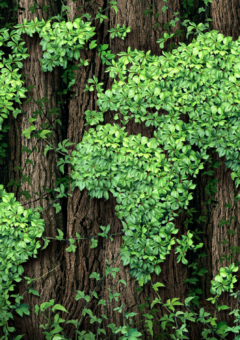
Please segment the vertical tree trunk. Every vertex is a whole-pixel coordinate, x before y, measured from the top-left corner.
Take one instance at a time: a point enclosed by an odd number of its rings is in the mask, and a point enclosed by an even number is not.
[[[239,218],[238,218],[240,206],[239,201],[234,204],[234,196],[238,196],[239,192],[231,178],[231,170],[225,166],[226,157],[219,157],[217,153],[211,153],[213,161],[219,161],[221,164],[217,170],[216,168],[213,175],[218,181],[216,187],[217,191],[215,195],[214,200],[219,203],[214,208],[214,204],[203,207],[203,202],[207,200],[207,196],[205,192],[206,182],[210,177],[205,175],[201,178],[199,173],[197,182],[195,206],[199,207],[202,212],[207,208],[209,212],[201,214],[206,216],[206,223],[202,222],[200,227],[203,232],[204,247],[205,252],[208,256],[201,259],[201,263],[209,272],[201,279],[201,287],[203,291],[203,296],[204,300],[212,296],[210,293],[210,281],[219,273],[219,269],[230,265],[229,261],[220,262],[222,255],[232,255],[230,247],[235,246],[239,246],[238,225]],[[240,34],[239,22],[240,18],[239,13],[239,2],[230,1],[226,2],[222,0],[217,1],[213,0],[211,13],[212,15],[212,29],[218,31],[225,36],[231,36],[233,41],[237,40]],[[234,317],[228,314],[230,310],[237,308],[236,299],[233,299],[227,291],[219,299],[219,304],[230,306],[229,310],[219,312],[216,314],[218,322],[225,321],[231,327],[237,324],[233,324]],[[199,334],[199,328],[192,326],[193,338],[196,339]],[[220,220],[230,221],[229,225],[220,226]],[[240,257],[237,252],[232,261],[240,261]],[[223,208],[227,202],[231,204],[233,208]],[[235,338],[233,332],[226,339],[231,340]],[[239,283],[236,281],[234,292],[239,289]],[[213,308],[205,306],[205,310],[210,312]],[[234,230],[236,234],[228,234],[228,230]],[[229,240],[229,244],[219,244],[225,240]],[[239,272],[236,274],[239,279]]]
[[[22,186],[16,193],[18,198],[25,208],[33,208],[39,206],[46,207],[48,203],[45,199],[34,202],[38,198],[36,192],[48,199],[49,197],[41,186],[45,185],[46,189],[55,189],[57,177],[61,177],[60,172],[56,165],[58,160],[56,154],[50,151],[45,159],[43,152],[45,148],[46,144],[43,140],[38,140],[34,138],[27,139],[20,134],[29,126],[28,120],[32,115],[35,110],[39,110],[39,106],[31,101],[26,104],[24,99],[23,104],[24,114],[18,116],[16,120],[12,117],[9,119],[11,128],[9,132],[10,156],[8,167],[10,179],[20,179],[19,169],[13,168],[20,165],[23,169],[23,174],[27,177],[31,177],[31,182],[23,181]],[[26,74],[25,83],[26,87],[33,85],[36,87],[26,94],[33,97],[35,101],[44,97],[50,102],[44,105],[44,111],[50,120],[57,117],[52,117],[46,112],[52,108],[58,108],[60,99],[57,93],[61,90],[61,71],[55,67],[53,72],[45,73],[41,71],[41,67],[40,58],[42,58],[42,50],[39,37],[36,33],[32,38],[26,35],[22,36],[25,42],[25,46],[30,57],[23,62],[22,74]],[[22,318],[17,313],[14,317],[14,324],[17,334],[25,334],[25,339],[43,339],[45,338],[39,325],[47,321],[41,316],[38,318],[34,312],[34,306],[62,295],[63,291],[61,287],[64,273],[61,265],[56,270],[47,275],[42,279],[37,281],[35,288],[41,296],[41,298],[37,297],[32,294],[24,294],[24,302],[30,306],[30,316]],[[61,242],[53,242],[44,250],[39,252],[37,259],[32,259],[23,265],[24,269],[24,275],[33,278],[38,278],[62,263],[62,258],[63,248]],[[31,20],[36,16],[40,19],[47,19],[47,14],[41,10],[44,5],[50,5],[49,15],[52,16],[58,14],[58,9],[55,1],[38,1],[38,8],[34,14],[28,9],[32,5],[31,1],[22,0],[20,6],[26,9],[23,14],[18,16],[18,22],[23,23],[24,19]],[[55,208],[52,207],[42,213],[46,226],[46,231],[43,236],[55,236],[57,233],[57,227],[64,231],[65,225],[65,208],[56,215]],[[56,147],[58,142],[62,141],[65,132],[55,123],[54,126],[58,133],[52,135],[51,143]],[[27,287],[25,279],[17,285],[20,295],[24,293]],[[43,114],[42,116],[38,116],[37,123],[38,128],[48,120]],[[29,157],[27,152],[21,153],[22,146],[26,146],[29,150],[36,148]],[[27,201],[23,195],[21,197],[21,191],[28,191],[32,198]],[[25,163],[27,158],[33,161],[33,165]],[[64,112],[60,112],[60,119],[63,120]]]
[[[144,16],[143,11],[151,5],[146,1],[132,0],[134,1],[118,1],[119,14],[117,16],[113,10],[106,13],[110,21],[97,25],[97,44],[110,44],[110,50],[116,54],[122,51],[126,51],[128,46],[147,52],[149,49],[153,55],[161,55],[161,50],[156,42],[164,31],[161,27],[156,31],[152,30],[156,22],[153,16],[156,12],[162,13],[163,2],[154,2],[152,15]],[[114,236],[114,242],[104,239],[100,240],[98,248],[90,250],[90,245],[82,240],[75,257],[73,254],[66,254],[66,270],[67,274],[65,286],[70,288],[64,298],[64,304],[67,309],[71,308],[74,319],[78,316],[81,310],[78,302],[74,301],[71,297],[76,289],[86,291],[92,291],[95,283],[88,279],[91,272],[96,271],[102,276],[105,272],[105,259],[112,260],[120,250],[122,242],[122,235]],[[111,224],[111,233],[121,232],[121,224],[115,215],[116,200],[111,194],[108,201],[101,199],[90,199],[85,189],[82,193],[77,188],[72,197],[68,199],[68,218],[67,237],[73,237],[77,231],[82,236],[89,236],[96,235],[99,231],[99,225]],[[117,286],[115,291],[121,293],[118,303],[114,301],[108,307],[106,314],[109,318],[103,322],[103,327],[109,336],[107,325],[114,322],[117,326],[123,325],[122,315],[112,310],[124,303],[128,311],[140,313],[133,318],[143,335],[142,339],[151,339],[150,334],[145,331],[144,322],[138,322],[144,319],[143,314],[149,312],[150,308],[145,308],[141,314],[138,305],[147,303],[146,298],[150,297],[151,301],[156,297],[149,283],[145,285],[143,291],[136,293],[137,284],[128,274],[129,266],[123,267],[119,256],[115,266],[121,269],[115,280],[110,277],[99,287],[99,298],[109,300],[108,287],[112,287],[119,279],[123,279],[127,282],[128,287]],[[113,80],[109,78],[108,73],[104,73],[105,65],[100,64],[100,57],[92,50],[84,53],[85,59],[94,60],[88,67],[77,72],[77,82],[74,88],[76,96],[69,104],[69,116],[71,120],[68,131],[68,139],[76,144],[81,141],[84,131],[84,111],[97,109],[96,101],[97,99],[96,92],[83,92],[87,79],[95,76],[106,85],[105,90],[111,87]],[[177,262],[174,248],[165,263],[161,265],[162,271],[160,278],[153,274],[153,283],[159,281],[165,284],[167,288],[159,290],[163,301],[178,296],[182,302],[186,294],[186,286],[182,283],[187,277],[187,267]],[[104,7],[104,2],[91,6],[80,1],[73,3],[69,1],[69,6],[71,10],[71,19],[77,14],[89,12],[92,16],[98,11],[98,4]],[[131,32],[124,41],[117,39],[110,40],[108,30],[117,24],[131,27]],[[150,138],[153,134],[153,128],[148,128],[143,124],[137,124],[132,121],[126,126],[129,134],[141,134]],[[182,214],[175,220],[176,226],[179,230],[178,237],[185,232],[183,224],[184,214]],[[162,24],[171,20],[172,13],[167,11],[157,20]],[[170,0],[169,4],[174,12],[180,12],[179,2]],[[104,123],[113,123],[113,112],[106,112]],[[99,310],[96,299],[89,308],[99,316]],[[82,329],[94,331],[98,329],[86,321]],[[159,326],[154,326],[154,332],[155,338],[160,332]],[[165,310],[160,310],[157,314],[158,319],[164,315]],[[69,326],[71,336],[74,334],[74,327]],[[83,6],[81,12],[77,12],[76,8]],[[180,29],[178,22],[176,29]],[[171,38],[169,44],[173,42]]]

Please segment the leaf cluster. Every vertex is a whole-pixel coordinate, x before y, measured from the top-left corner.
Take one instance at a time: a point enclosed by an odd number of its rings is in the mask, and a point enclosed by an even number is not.
[[[41,40],[40,44],[44,53],[42,59],[40,59],[42,64],[42,71],[46,72],[48,71],[52,71],[54,67],[61,66],[66,69],[69,61],[80,59],[80,50],[84,48],[85,43],[91,39],[95,35],[94,31],[96,27],[91,27],[91,22],[88,21],[84,22],[83,17],[77,18],[73,21],[52,22],[52,20],[45,21],[44,19],[40,20],[37,17],[29,22],[25,19],[23,24],[19,24],[15,26],[19,35],[23,33],[33,36],[33,34],[38,33]],[[93,42],[91,42],[90,49],[94,47]]]

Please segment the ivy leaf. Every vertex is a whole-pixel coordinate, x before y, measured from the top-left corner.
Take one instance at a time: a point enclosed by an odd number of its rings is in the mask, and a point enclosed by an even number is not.
[[[37,296],[40,296],[38,292],[35,290],[31,289],[30,288],[28,292],[33,294]]]
[[[89,46],[89,49],[92,49],[96,47],[97,46],[96,41],[98,40],[95,40],[91,41],[91,42]]]
[[[59,234],[59,236],[56,236],[56,239],[61,241],[62,239],[63,241],[63,232],[59,229],[57,229]]]
[[[53,306],[52,311],[55,312],[57,310],[64,311],[62,312],[70,313],[62,306],[63,305],[57,304]]]
[[[43,237],[44,242],[44,246],[41,248],[42,250],[46,248],[48,245],[50,241],[49,239],[44,239]]]
[[[92,246],[91,244],[90,248],[96,248],[98,244],[98,240],[97,240],[93,238],[92,239]]]
[[[118,10],[117,6],[111,6],[111,9],[112,7],[115,11],[117,15],[118,11]]]
[[[47,136],[48,135],[53,133],[53,131],[49,130],[43,130],[43,132],[42,130],[40,134],[39,134],[41,138],[45,139]]]
[[[29,306],[26,304],[25,303],[21,304],[18,308],[15,309],[15,313],[16,311],[22,318],[23,314],[30,315]]]
[[[61,205],[59,203],[55,203],[54,205],[53,203],[53,207],[57,208],[56,209],[56,215],[61,209]]]

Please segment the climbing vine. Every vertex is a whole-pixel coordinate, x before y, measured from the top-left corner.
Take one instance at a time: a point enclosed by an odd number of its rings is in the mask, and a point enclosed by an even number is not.
[[[57,65],[64,69],[63,79],[67,87],[63,93],[67,94],[75,82],[74,71],[79,67],[88,65],[88,60],[83,61],[80,57],[80,52],[89,42],[89,49],[97,48],[103,64],[108,66],[106,71],[114,81],[112,88],[104,91],[97,78],[89,79],[85,91],[97,90],[97,110],[85,112],[86,125],[92,126],[70,155],[67,147],[74,144],[65,139],[56,150],[47,139],[54,131],[47,125],[38,130],[34,124],[36,117],[28,119],[29,127],[22,132],[26,138],[40,138],[48,142],[43,155],[53,150],[62,156],[57,164],[64,175],[64,164],[70,164],[71,172],[67,180],[54,189],[56,195],[51,204],[59,212],[61,207],[57,200],[66,196],[77,187],[82,191],[85,187],[91,197],[109,199],[109,192],[116,198],[116,214],[122,222],[123,242],[120,253],[123,265],[130,265],[130,274],[142,286],[151,280],[151,273],[161,274],[160,263],[164,262],[176,242],[177,261],[192,267],[194,276],[184,282],[193,285],[200,281],[196,278],[206,273],[205,268],[198,268],[197,263],[188,264],[186,256],[188,250],[196,251],[202,248],[198,230],[189,231],[178,240],[176,235],[178,231],[173,222],[182,210],[190,217],[185,226],[192,222],[192,210],[188,208],[195,185],[191,177],[195,178],[206,163],[212,161],[206,151],[218,152],[219,156],[226,156],[226,166],[232,170],[231,176],[237,187],[240,183],[239,156],[239,92],[240,64],[238,60],[240,49],[240,40],[233,42],[231,37],[225,37],[216,31],[201,33],[209,28],[209,23],[197,25],[187,20],[180,24],[187,27],[187,37],[195,31],[196,38],[188,45],[181,43],[177,48],[158,56],[129,48],[116,56],[108,49],[109,45],[97,45],[96,40],[91,40],[95,34],[90,15],[86,14],[71,21],[67,19],[68,6],[63,6],[61,14],[46,21],[37,19],[17,25],[11,30],[3,27],[0,31],[0,84],[0,130],[4,133],[9,129],[4,122],[12,112],[14,119],[19,113],[24,114],[20,100],[26,97],[27,90],[21,77],[22,60],[29,57],[20,34],[32,35],[38,32],[43,52],[41,62],[42,72],[51,72]],[[41,249],[46,248],[52,239],[68,242],[67,252],[76,252],[76,243],[83,239],[77,232],[75,238],[65,240],[60,228],[56,237],[42,237],[44,230],[44,220],[39,217],[43,208],[26,209],[0,185],[0,251],[1,255],[0,286],[0,323],[5,335],[0,339],[6,339],[16,330],[8,325],[9,318],[13,318],[13,311],[22,316],[29,313],[28,306],[21,302],[22,296],[8,294],[15,288],[13,283],[22,281],[23,268],[21,264],[31,256],[35,257],[41,244],[36,239],[44,239],[44,245]],[[150,308],[159,303],[168,312],[158,321],[163,332],[156,338],[189,339],[187,322],[201,322],[208,327],[202,331],[203,339],[216,339],[216,334],[223,339],[231,332],[238,334],[240,317],[237,309],[232,311],[238,325],[229,328],[225,322],[217,323],[216,312],[230,308],[218,304],[219,297],[226,291],[239,301],[239,292],[233,292],[238,266],[235,262],[222,269],[211,283],[211,294],[215,296],[207,300],[216,306],[214,317],[201,308],[197,314],[193,308],[199,305],[199,297],[202,292],[199,287],[190,289],[184,304],[185,311],[175,311],[176,306],[183,306],[178,297],[163,303],[157,289],[165,286],[159,282],[152,286],[157,295]],[[68,312],[64,307],[51,300],[35,307],[36,316],[51,308],[47,324],[41,325],[47,339],[68,339],[59,323],[66,321],[57,314],[51,320],[51,315],[57,311]],[[98,319],[86,307],[92,297],[98,298],[95,290],[88,295],[78,290],[75,299],[85,301],[80,320],[69,320],[76,328],[76,339],[95,339],[93,332],[78,331],[84,316],[89,315],[91,323],[96,322],[100,325],[105,315]],[[154,136],[149,139],[140,135],[129,135],[124,127],[130,119],[155,128]],[[122,333],[121,339],[135,340],[142,334],[127,324],[123,326],[118,328],[113,324],[108,325],[113,334]],[[125,38],[131,27],[118,26],[109,30],[111,38]],[[110,110],[115,112],[114,119],[117,123],[102,125],[104,114]],[[153,336],[153,313],[144,315],[146,329]],[[157,42],[162,49],[166,41],[175,35],[168,30]],[[119,268],[112,268],[107,260],[105,277],[110,274],[115,278]],[[33,288],[36,279],[24,277],[29,285],[28,293],[39,295]],[[127,319],[137,314],[126,312],[123,305],[114,309]],[[114,239],[108,234],[110,227],[99,226],[102,230],[98,236]],[[215,179],[207,185],[208,194],[215,193]],[[0,159],[6,156],[6,143],[0,143]],[[101,22],[107,18],[100,9],[95,18]],[[109,303],[120,295],[110,289]],[[92,273],[90,277],[97,280],[97,286],[101,281],[99,273]],[[116,1],[109,1],[110,7],[117,13]],[[99,242],[91,236],[91,248],[95,248]],[[194,2],[183,0],[183,6],[185,10]],[[173,13],[176,18],[168,25],[175,27],[179,13]],[[104,328],[98,328],[97,340],[101,333],[106,334]],[[188,115],[188,123],[181,119],[181,114]],[[15,305],[10,304],[9,297],[15,298]],[[163,13],[170,8],[168,4],[162,8]],[[107,307],[105,299],[98,302]],[[14,340],[20,340],[23,335],[18,335]],[[165,332],[168,327],[175,333]],[[168,114],[159,113],[163,108]],[[80,59],[80,65],[72,64]],[[123,279],[117,282],[127,285]],[[232,248],[233,256],[238,249]],[[206,6],[210,0],[203,0]],[[41,106],[44,98],[37,103]],[[71,189],[66,192],[70,182]],[[0,7],[6,7],[3,1]]]
[[[108,200],[108,190],[112,193],[118,203],[116,207],[117,215],[122,221],[125,233],[122,249],[122,259],[124,265],[130,264],[132,274],[142,283],[147,283],[152,272],[160,273],[160,268],[157,264],[164,261],[175,241],[170,235],[178,232],[172,221],[178,215],[173,212],[183,207],[186,209],[192,197],[191,192],[195,187],[189,176],[195,177],[209,158],[208,149],[216,149],[220,157],[226,154],[226,166],[233,170],[231,176],[235,180],[237,188],[240,182],[238,142],[239,136],[238,130],[239,124],[237,114],[239,107],[239,62],[237,56],[239,52],[239,41],[232,42],[231,37],[226,37],[214,31],[200,35],[188,46],[182,43],[178,49],[159,57],[153,56],[148,53],[135,51],[121,52],[119,60],[107,69],[111,77],[120,77],[106,93],[98,92],[98,102],[99,112],[94,111],[92,116],[87,110],[87,121],[93,120],[97,123],[103,120],[103,113],[109,110],[116,111],[114,119],[119,119],[120,113],[124,119],[120,121],[125,125],[132,117],[136,122],[143,122],[148,126],[153,125],[155,129],[153,138],[139,136],[130,136],[118,125],[99,125],[85,134],[81,143],[77,145],[77,151],[73,151],[71,163],[74,167],[72,177],[82,191],[86,186],[91,197],[104,197]],[[188,237],[178,243],[189,244],[186,249],[178,246],[176,252],[183,263],[187,263],[185,258],[186,250],[194,246]],[[185,123],[179,116],[188,113],[190,123]],[[160,108],[169,111],[167,115],[159,115]],[[192,145],[197,145],[200,151],[193,151]],[[154,108],[155,112],[149,114],[149,108]],[[127,68],[128,63],[132,66]]]

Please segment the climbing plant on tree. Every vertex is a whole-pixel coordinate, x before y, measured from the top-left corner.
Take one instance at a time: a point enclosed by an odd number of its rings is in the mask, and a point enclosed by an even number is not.
[[[44,154],[52,150],[61,155],[58,165],[64,175],[64,164],[69,164],[72,170],[68,178],[72,187],[66,192],[69,182],[61,183],[55,190],[57,194],[51,204],[59,212],[61,207],[57,200],[69,194],[74,188],[87,189],[91,198],[109,198],[110,191],[116,199],[116,213],[123,226],[123,242],[120,255],[124,265],[130,265],[130,274],[142,286],[151,280],[151,273],[161,274],[160,263],[164,262],[176,242],[177,261],[188,265],[186,254],[188,250],[196,251],[204,245],[199,241],[198,231],[189,231],[178,240],[175,235],[179,232],[172,221],[184,209],[191,218],[192,212],[188,207],[195,185],[192,181],[207,162],[212,163],[206,151],[211,150],[226,156],[226,166],[232,170],[232,176],[237,187],[240,183],[238,118],[240,65],[238,58],[240,49],[238,40],[233,42],[231,37],[225,37],[216,31],[202,33],[209,25],[189,23],[187,36],[195,27],[197,35],[189,46],[181,42],[179,47],[158,57],[141,51],[129,49],[114,56],[106,45],[97,46],[96,40],[90,40],[95,35],[89,13],[70,21],[61,15],[46,21],[37,19],[16,25],[11,30],[4,28],[0,31],[1,55],[0,127],[4,134],[9,128],[3,122],[11,112],[15,118],[22,112],[21,99],[26,97],[26,91],[21,75],[22,60],[28,57],[21,34],[39,34],[43,51],[42,72],[51,72],[57,65],[66,70],[63,76],[66,86],[65,95],[75,81],[73,60],[80,60],[78,67],[87,65],[89,61],[80,59],[80,51],[89,40],[89,49],[97,48],[103,62],[107,64],[110,77],[115,79],[111,89],[104,91],[97,78],[89,79],[85,90],[93,91],[96,87],[98,95],[97,110],[85,112],[86,124],[92,126],[70,155],[66,147],[74,144],[65,139],[55,150],[47,138],[54,132],[49,124],[37,129],[34,124],[39,111],[29,119],[29,128],[22,132],[26,138],[44,139],[47,143]],[[22,281],[23,271],[22,264],[32,256],[36,257],[40,244],[37,239],[42,238],[45,243],[43,249],[47,247],[52,237],[42,237],[44,230],[44,220],[40,218],[43,208],[26,209],[0,185],[0,247],[1,251],[0,282],[0,323],[4,334],[1,339],[21,339],[24,335],[10,336],[16,330],[8,324],[14,313],[30,315],[28,306],[20,301],[24,298],[18,294],[10,294],[14,289],[14,282]],[[199,304],[200,290],[190,289],[182,311],[176,311],[176,306],[183,306],[178,296],[164,303],[158,292],[158,287],[165,287],[160,281],[152,286],[158,297],[151,303],[151,307],[161,303],[167,312],[159,321],[161,333],[153,334],[153,314],[144,314],[147,331],[155,338],[189,339],[188,332],[189,322],[202,322],[207,328],[202,331],[202,339],[226,338],[230,333],[239,334],[239,309],[233,310],[237,325],[231,328],[224,322],[217,322],[216,312],[229,308],[218,304],[219,297],[226,291],[239,301],[239,292],[233,292],[238,265],[231,263],[229,267],[221,268],[219,273],[211,283],[213,297],[208,300],[217,305],[214,316],[201,309],[198,313],[193,308]],[[107,331],[99,326],[107,315],[97,318],[87,306],[92,297],[99,298],[96,289],[88,295],[78,290],[75,300],[85,300],[81,318],[67,321],[76,326],[76,339],[100,339]],[[60,325],[65,320],[60,317],[59,311],[69,313],[66,309],[52,299],[34,307],[36,315],[43,313],[48,322],[42,326],[47,339],[69,339]],[[124,127],[132,117],[136,123],[142,122],[155,128],[154,137],[149,139],[140,135],[129,135]],[[113,324],[108,325],[113,334],[122,335],[119,339],[137,340],[142,334],[136,329],[131,327],[124,321],[124,325],[119,327]],[[59,228],[56,240],[68,242],[67,252],[76,252],[76,242],[84,239],[76,232],[76,238],[65,239],[62,232]],[[91,323],[98,322],[98,334],[79,330],[83,318],[87,315]],[[112,37],[125,37],[131,28],[118,27],[110,29]],[[115,125],[103,124],[105,111],[115,111]],[[39,295],[33,288],[35,278],[24,277],[29,285],[28,293]],[[110,274],[115,278],[119,268],[112,268],[107,261],[105,277]],[[136,313],[126,313],[123,305],[114,309],[129,319]],[[173,36],[166,33],[157,41],[163,49],[165,41]],[[99,236],[108,237],[110,225],[100,227],[102,231]],[[98,273],[94,272],[89,277],[97,280],[97,285],[103,280]],[[196,275],[204,275],[204,269],[199,273],[196,263],[191,263]],[[1,158],[6,156],[6,144],[1,143]],[[111,290],[109,302],[121,295]],[[215,190],[215,181],[209,183],[209,193]],[[105,16],[99,11],[95,19],[106,20]],[[109,5],[117,12],[116,2],[110,0]],[[181,114],[188,115],[190,122],[183,122]],[[97,240],[93,236],[91,249],[97,246]],[[99,300],[100,305],[107,306],[106,300]],[[196,283],[198,279],[189,278],[189,283]],[[163,108],[168,114],[159,114]],[[44,312],[50,308],[48,317]],[[14,305],[9,298],[15,299]],[[123,279],[120,283],[127,284]]]

